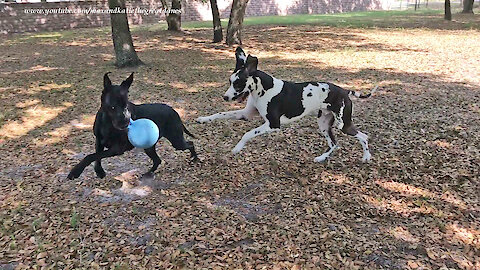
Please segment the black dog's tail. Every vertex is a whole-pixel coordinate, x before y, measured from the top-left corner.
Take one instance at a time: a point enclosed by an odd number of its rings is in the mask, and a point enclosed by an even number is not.
[[[185,133],[193,138],[197,138],[191,133],[190,134],[190,130],[189,132],[186,127],[185,127],[183,123],[182,122],[183,129]]]
[[[362,94],[358,92],[354,91],[350,91],[350,93],[349,94],[354,96],[358,98],[369,98],[373,93],[377,90],[379,86],[377,85],[369,92],[371,93],[366,94]]]

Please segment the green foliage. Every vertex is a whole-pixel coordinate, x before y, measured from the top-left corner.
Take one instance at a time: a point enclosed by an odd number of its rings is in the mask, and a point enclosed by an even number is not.
[[[76,229],[78,226],[79,220],[79,216],[75,209],[73,209],[71,215],[70,220],[70,224],[71,228]]]

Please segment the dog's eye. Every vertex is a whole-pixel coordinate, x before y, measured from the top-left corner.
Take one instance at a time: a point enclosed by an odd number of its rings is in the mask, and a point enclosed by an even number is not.
[[[113,106],[109,109],[114,110],[116,108]]]

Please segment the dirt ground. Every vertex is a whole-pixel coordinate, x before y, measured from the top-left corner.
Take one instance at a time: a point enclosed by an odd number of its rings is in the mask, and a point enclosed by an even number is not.
[[[330,81],[351,90],[366,91],[379,83],[379,91],[369,100],[355,100],[354,123],[369,136],[373,158],[370,164],[361,164],[361,146],[355,139],[336,132],[341,147],[325,165],[312,162],[328,145],[317,131],[315,116],[282,128],[282,132],[256,138],[236,157],[230,152],[244,132],[261,124],[260,118],[253,121],[220,121],[208,124],[197,124],[195,118],[220,111],[241,108],[243,104],[223,102],[222,97],[234,66],[234,48],[210,43],[211,29],[191,30],[189,34],[175,34],[146,28],[134,31],[134,42],[145,65],[135,69],[118,70],[112,66],[112,45],[108,28],[11,36],[0,41],[0,148],[0,269],[96,269],[359,269],[480,269],[480,34],[478,30],[404,29],[351,29],[309,25],[305,26],[250,26],[244,32],[244,50],[259,57],[259,68],[279,78],[296,81]],[[164,139],[156,149],[163,160],[154,180],[139,181],[137,176],[148,169],[152,163],[144,153],[136,151],[104,161],[107,178],[97,179],[90,165],[78,180],[66,180],[67,172],[85,155],[94,151],[94,139],[91,129],[95,113],[99,107],[103,73],[111,71],[112,82],[119,83],[133,71],[137,71],[129,96],[135,102],[163,102],[171,105],[180,113],[188,129],[199,138],[193,140],[200,154],[201,164],[190,164],[188,152],[176,152]]]

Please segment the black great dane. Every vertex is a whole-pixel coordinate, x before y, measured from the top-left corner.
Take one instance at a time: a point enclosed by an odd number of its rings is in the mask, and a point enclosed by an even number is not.
[[[113,85],[106,72],[104,76],[104,88],[101,97],[101,106],[96,115],[93,131],[96,138],[95,148],[96,152],[87,156],[71,170],[67,177],[70,179],[78,178],[86,167],[93,162],[95,162],[94,170],[97,176],[101,178],[105,177],[105,172],[101,164],[101,159],[120,155],[127,151],[131,150],[135,147],[128,141],[128,127],[130,119],[137,120],[135,119],[146,118],[152,120],[158,126],[160,134],[159,138],[164,137],[169,140],[175,149],[180,150],[189,150],[194,161],[198,160],[193,143],[184,139],[184,132],[190,136],[194,137],[185,127],[176,111],[166,104],[145,104],[137,105],[128,101],[128,94],[129,88],[133,81],[133,73],[119,85]],[[144,175],[152,176],[159,165],[161,161],[155,150],[155,145],[145,150],[145,153],[153,160],[153,167]]]

